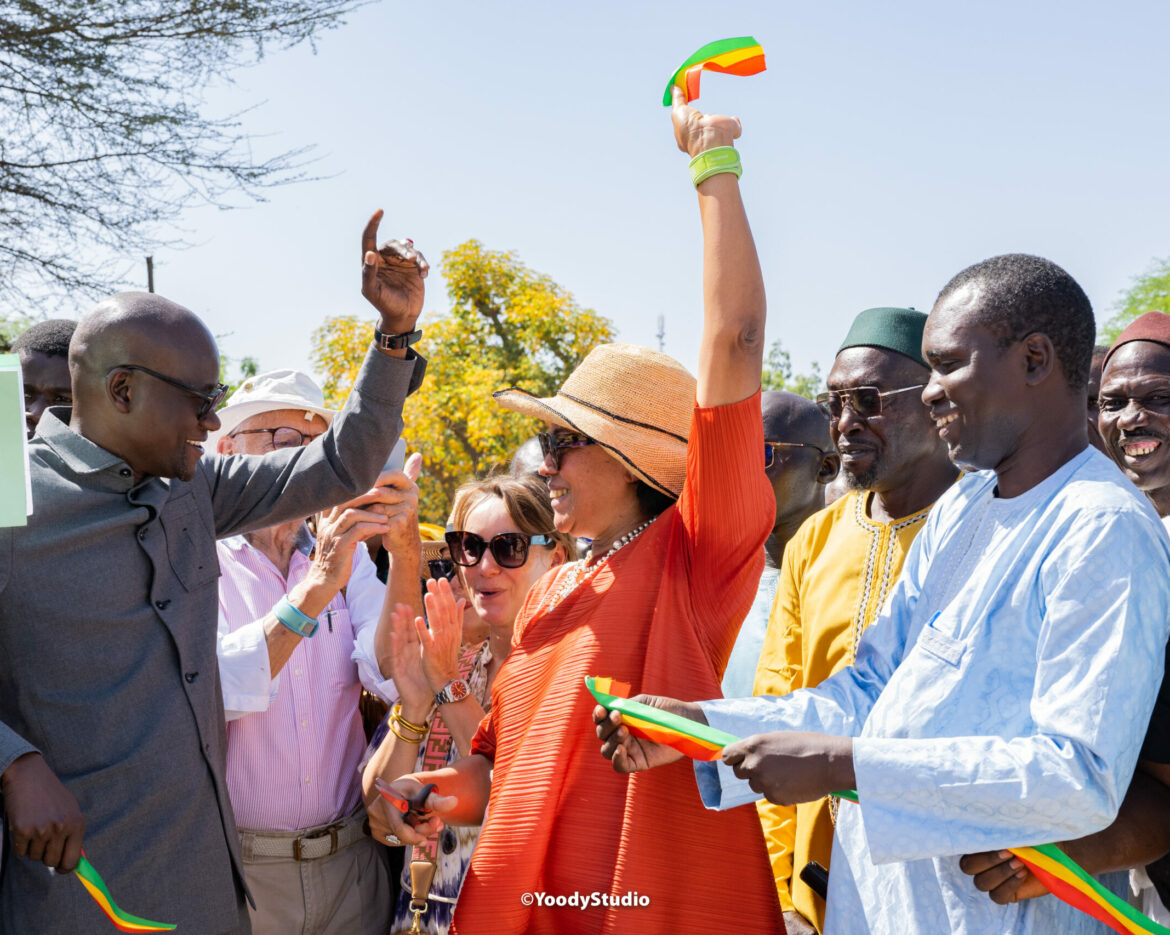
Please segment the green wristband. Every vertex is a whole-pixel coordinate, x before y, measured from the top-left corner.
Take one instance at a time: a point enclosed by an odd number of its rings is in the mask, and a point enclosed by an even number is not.
[[[739,154],[732,146],[720,146],[700,153],[691,160],[689,166],[693,183],[696,187],[708,178],[718,174],[729,173],[734,174],[738,179],[742,174],[742,166]]]

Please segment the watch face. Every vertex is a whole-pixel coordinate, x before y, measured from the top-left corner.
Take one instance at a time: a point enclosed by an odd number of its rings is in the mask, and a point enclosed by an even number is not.
[[[470,688],[467,682],[462,679],[454,679],[435,696],[435,700],[437,704],[444,704],[458,701],[468,696],[470,692]]]

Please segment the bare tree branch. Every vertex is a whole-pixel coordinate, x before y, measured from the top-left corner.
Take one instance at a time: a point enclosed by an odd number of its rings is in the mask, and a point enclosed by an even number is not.
[[[266,158],[254,157],[241,121],[246,110],[220,117],[205,115],[201,92],[213,79],[229,80],[233,71],[262,60],[266,52],[313,42],[321,31],[339,26],[343,15],[371,0],[57,0],[51,3],[16,0],[0,7],[0,312],[45,305],[62,297],[97,296],[123,284],[124,264],[109,257],[137,256],[163,245],[154,232],[165,223],[170,231],[183,209],[200,203],[233,208],[243,199],[262,202],[267,188],[308,178],[309,148],[298,148]]]

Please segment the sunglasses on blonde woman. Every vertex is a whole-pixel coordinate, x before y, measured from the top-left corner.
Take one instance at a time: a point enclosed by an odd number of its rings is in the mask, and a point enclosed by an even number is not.
[[[445,537],[453,561],[460,566],[471,567],[479,563],[486,551],[490,551],[496,563],[503,568],[520,568],[526,563],[530,544],[554,546],[551,535],[528,535],[516,532],[498,534],[487,541],[477,534],[462,530],[451,530],[446,532]]]

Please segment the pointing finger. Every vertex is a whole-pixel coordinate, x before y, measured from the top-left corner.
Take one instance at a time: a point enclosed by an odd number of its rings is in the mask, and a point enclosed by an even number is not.
[[[362,248],[365,264],[369,265],[375,261],[369,257],[369,253],[376,253],[377,248],[376,244],[376,240],[378,228],[383,215],[382,209],[379,209],[374,212],[363,231],[362,238]]]

